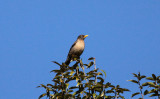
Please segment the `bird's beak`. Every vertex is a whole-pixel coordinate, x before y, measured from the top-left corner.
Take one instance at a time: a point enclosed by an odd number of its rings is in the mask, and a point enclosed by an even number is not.
[[[84,38],[85,38],[89,35],[85,35]]]

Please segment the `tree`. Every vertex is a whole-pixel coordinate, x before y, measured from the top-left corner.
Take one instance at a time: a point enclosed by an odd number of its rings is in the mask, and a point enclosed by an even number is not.
[[[47,85],[42,84],[39,86],[37,87],[41,87],[45,88],[46,92],[40,95],[39,98],[39,99],[45,96],[49,99],[125,99],[125,97],[123,95],[124,91],[125,92],[131,91],[129,89],[125,88],[121,88],[120,85],[114,85],[109,82],[105,83],[106,73],[98,68],[96,66],[95,58],[92,57],[87,60],[91,61],[87,64],[83,64],[82,60],[76,59],[76,63],[72,66],[71,67],[63,63],[61,64],[55,61],[52,62],[59,66],[59,69],[57,70],[52,70],[51,72],[55,73],[55,75],[52,81],[53,81],[53,84],[45,84]],[[147,77],[143,75],[133,73],[134,77],[138,78],[136,79],[138,80],[127,80],[137,84],[138,84],[140,91],[140,92],[133,93],[131,97],[133,97],[139,94],[141,95],[141,98],[138,99],[144,99],[144,95],[146,95],[151,94],[150,97],[156,96],[160,99],[160,76],[157,76],[157,77],[153,74],[152,73],[152,77]],[[152,81],[153,82],[146,82],[142,84],[141,85],[140,81],[145,78]],[[150,91],[146,90],[143,92],[142,90],[144,86],[152,87],[152,89]]]

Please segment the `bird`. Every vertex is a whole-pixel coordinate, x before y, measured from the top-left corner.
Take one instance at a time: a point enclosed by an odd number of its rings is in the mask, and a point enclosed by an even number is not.
[[[72,61],[76,58],[77,59],[79,59],[84,50],[85,46],[84,39],[89,35],[79,35],[77,38],[77,39],[73,44],[70,49],[66,60],[65,63],[67,65],[69,65],[71,61]]]

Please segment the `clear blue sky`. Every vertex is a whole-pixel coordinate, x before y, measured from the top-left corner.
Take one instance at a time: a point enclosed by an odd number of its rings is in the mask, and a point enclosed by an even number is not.
[[[86,47],[84,52],[81,58],[86,62],[89,57],[96,57],[97,67],[106,71],[107,75],[106,81],[112,82],[114,84],[119,84],[123,87],[129,88],[133,92],[137,91],[136,85],[126,81],[133,78],[131,73],[136,73],[140,72],[145,75],[149,76],[153,73],[160,75],[160,0],[99,0],[59,0],[1,0],[0,5],[0,80],[0,99],[37,99],[39,95],[46,91],[43,89],[35,87],[42,83],[46,84],[51,82],[53,76],[50,72],[52,69],[57,68],[51,61],[64,62],[71,46],[79,34],[87,34],[90,36],[85,39]],[[125,94],[128,99],[132,92]]]

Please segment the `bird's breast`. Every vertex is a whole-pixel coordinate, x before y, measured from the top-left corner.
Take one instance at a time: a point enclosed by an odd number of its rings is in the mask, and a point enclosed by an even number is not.
[[[79,42],[78,40],[74,47],[74,50],[79,51],[83,51],[85,46],[84,41],[83,40],[79,40]]]

